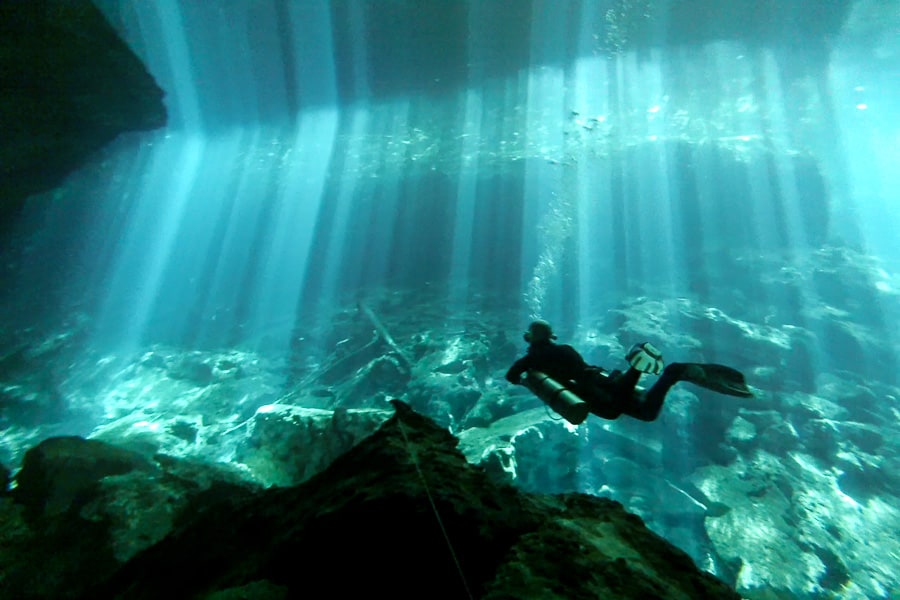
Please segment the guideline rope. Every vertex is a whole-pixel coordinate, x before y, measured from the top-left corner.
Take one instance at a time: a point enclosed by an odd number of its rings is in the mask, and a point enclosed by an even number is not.
[[[409,440],[407,434],[406,430],[400,418],[397,421],[409,452],[422,483],[434,514],[448,547],[450,553],[460,577],[467,596],[470,600],[474,600],[465,575],[449,537],[420,466],[415,450]]]

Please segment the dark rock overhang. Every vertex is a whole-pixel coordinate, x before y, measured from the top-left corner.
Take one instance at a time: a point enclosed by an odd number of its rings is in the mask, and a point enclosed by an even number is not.
[[[16,216],[27,196],[54,189],[68,173],[83,165],[94,152],[125,131],[155,129],[164,126],[167,118],[161,90],[138,58],[118,36],[99,10],[88,1],[46,0],[19,0],[0,3],[0,185],[0,225]]]

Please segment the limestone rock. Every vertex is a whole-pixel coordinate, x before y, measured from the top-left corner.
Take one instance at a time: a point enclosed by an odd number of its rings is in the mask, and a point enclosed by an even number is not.
[[[731,444],[738,447],[747,446],[755,440],[757,436],[757,429],[755,425],[741,416],[737,416],[726,434],[726,440]]]
[[[397,402],[395,415],[326,470],[298,487],[269,489],[250,497],[226,498],[200,512],[192,523],[135,558],[92,595],[96,597],[143,598],[216,593],[266,580],[293,597],[309,593],[326,581],[333,595],[389,593],[393,597],[509,597],[738,598],[726,585],[696,568],[688,556],[654,534],[616,502],[578,494],[549,496],[527,494],[494,482],[481,471],[468,465],[449,432]]]
[[[746,598],[795,597],[800,589],[811,595],[850,598],[886,597],[883,590],[897,588],[900,582],[892,568],[893,558],[900,549],[893,532],[900,526],[900,513],[887,498],[869,490],[867,495],[850,496],[856,490],[842,481],[840,471],[823,466],[814,456],[794,451],[784,458],[759,450],[729,466],[710,466],[698,470],[692,481],[718,509],[706,518],[706,530],[718,553],[731,567],[738,591]]]
[[[237,450],[235,460],[246,465],[257,481],[267,485],[289,486],[301,483],[323,470],[340,455],[348,451],[358,442],[375,431],[381,423],[389,417],[390,411],[371,409],[342,409],[334,411],[275,404],[261,408],[251,420],[248,438]]]
[[[380,356],[367,364],[356,372],[343,392],[341,399],[344,406],[353,407],[371,407],[375,405],[382,404],[389,398],[402,394],[409,381],[409,374],[405,370],[401,362],[392,356]]]
[[[88,440],[73,436],[47,439],[26,453],[21,470],[16,477],[17,486],[14,493],[16,501],[27,508],[30,514],[43,517],[61,514],[73,509],[78,509],[88,493],[105,477],[127,473],[136,469],[147,471],[152,470],[152,465],[138,454],[95,440]]]
[[[86,588],[103,580],[134,555],[166,537],[184,520],[222,496],[236,497],[253,489],[238,472],[223,465],[217,466],[178,460],[159,455],[151,460],[139,454],[95,440],[68,437],[48,439],[28,452],[14,492],[0,499],[0,551],[0,598],[81,598]]]
[[[765,429],[760,436],[760,440],[759,447],[774,454],[786,455],[797,448],[801,442],[800,437],[798,433],[791,423],[787,422],[779,422]]]

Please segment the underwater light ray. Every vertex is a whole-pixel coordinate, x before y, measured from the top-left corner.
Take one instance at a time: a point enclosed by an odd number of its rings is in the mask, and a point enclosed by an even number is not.
[[[825,201],[818,198],[801,198],[797,192],[797,180],[794,165],[805,157],[792,157],[790,141],[794,136],[786,115],[788,99],[784,92],[781,69],[773,53],[767,49],[755,53],[751,65],[758,95],[759,109],[755,115],[757,122],[754,127],[744,124],[749,135],[759,135],[765,142],[762,156],[750,165],[750,204],[753,209],[753,222],[756,232],[756,251],[760,256],[778,256],[786,269],[795,268],[815,250],[814,240],[808,236],[808,222],[820,211],[815,203]],[[825,331],[808,317],[817,311],[822,301],[813,287],[804,286],[799,289],[786,286],[779,291],[752,299],[760,306],[795,306],[794,324],[810,331],[821,338]],[[803,372],[820,373],[833,368],[828,355],[818,344],[804,352]]]
[[[151,157],[136,197],[137,205],[130,218],[128,228],[120,242],[117,263],[111,278],[101,313],[99,330],[102,337],[113,336],[122,347],[129,348],[139,345],[143,340],[147,323],[154,309],[166,266],[176,249],[178,227],[196,180],[197,169],[206,143],[202,137],[194,135],[173,135],[157,148]]]
[[[213,277],[210,283],[210,302],[205,312],[209,315],[217,315],[217,323],[210,323],[212,330],[226,336],[227,343],[245,343],[251,334],[248,324],[253,312],[254,291],[259,284],[260,264],[271,241],[271,231],[276,225],[271,215],[278,210],[280,197],[278,193],[282,159],[279,151],[272,152],[272,144],[281,144],[281,128],[258,125],[245,132],[246,140],[242,145],[243,155],[235,160],[236,179],[230,212],[222,217],[226,219],[225,231],[220,243]]]
[[[827,302],[821,309],[837,312],[829,329],[822,327],[816,332],[822,343],[817,347],[826,359],[831,359],[834,370],[845,369],[848,361],[855,363],[860,374],[880,380],[896,380],[899,350],[894,342],[899,305],[889,286],[876,282],[884,279],[875,266],[878,262],[896,272],[900,254],[896,233],[900,217],[891,193],[885,191],[884,182],[900,182],[899,170],[887,160],[900,155],[893,141],[900,140],[897,113],[883,110],[897,103],[891,83],[863,70],[845,55],[845,49],[837,44],[822,93],[830,143],[817,149],[830,201],[827,229],[829,245],[822,249],[832,262],[852,261],[856,264],[856,276],[872,286],[855,317],[878,333],[878,340],[861,341],[866,335],[866,329],[856,326],[841,315],[841,297],[850,293],[837,291],[825,280],[815,287]],[[862,91],[870,103],[877,103],[881,109],[857,110],[854,105]],[[845,245],[849,249],[842,257],[837,251],[837,245]],[[855,283],[848,280],[848,291]]]
[[[103,171],[99,180],[90,179],[82,185],[78,178],[73,178],[61,201],[83,203],[82,195],[90,194],[99,200],[86,218],[84,228],[85,238],[79,242],[79,250],[74,260],[79,276],[66,278],[67,296],[73,298],[94,298],[103,294],[106,280],[115,267],[120,240],[128,229],[132,213],[140,204],[134,201],[135,190],[134,182],[139,180],[154,151],[153,147],[162,136],[157,139],[138,143],[134,140],[122,140],[122,151],[115,152],[105,161]],[[68,237],[73,228],[72,217],[66,209],[49,215],[54,221],[48,221],[44,229],[52,236]],[[50,245],[58,247],[58,242]]]
[[[576,234],[578,311],[577,322],[582,325],[595,322],[598,317],[596,312],[603,304],[602,296],[608,293],[606,284],[609,272],[609,259],[613,249],[607,244],[611,237],[603,232],[609,225],[602,215],[609,198],[608,163],[609,159],[602,146],[604,139],[597,140],[596,132],[601,131],[603,118],[609,113],[609,89],[607,61],[599,56],[581,57],[576,60],[568,86],[571,90],[571,102],[578,129],[566,137],[565,151],[577,170],[576,183]],[[589,48],[594,45],[593,30],[585,18],[581,36],[581,46]],[[590,10],[586,5],[583,10]]]
[[[685,252],[685,292],[703,302],[714,301],[711,295],[716,292],[709,287],[710,274],[721,272],[731,252],[742,247],[753,222],[745,217],[748,202],[746,198],[749,185],[743,170],[734,168],[736,160],[716,143],[715,131],[708,128],[702,132],[701,144],[679,141],[669,156],[678,179],[673,189],[683,239],[687,241]],[[733,48],[712,44],[698,49],[687,49],[678,56],[677,69],[672,68],[672,77],[682,85],[689,86],[694,82],[716,89],[733,85],[734,72],[723,66],[723,55],[730,60],[738,54]],[[708,102],[703,108],[713,114],[721,114],[720,121],[728,114],[728,108]],[[725,127],[724,120],[718,126]]]
[[[272,61],[264,79],[283,83],[284,103],[276,101],[262,111],[278,113],[288,110],[293,131],[278,127],[268,157],[275,165],[275,188],[271,199],[274,208],[269,216],[271,223],[261,251],[247,308],[247,330],[257,337],[257,347],[289,353],[291,327],[282,326],[286,320],[295,321],[302,318],[302,292],[308,275],[314,239],[333,166],[333,158],[342,116],[337,106],[337,87],[330,12],[326,3],[291,3],[277,5],[277,15],[271,14],[273,36],[280,45],[275,52],[261,52],[260,61],[268,62],[268,56],[284,57],[284,66]],[[254,40],[260,36],[260,31],[253,31]]]
[[[832,116],[836,141],[822,153],[830,168],[825,173],[835,205],[831,227],[836,236],[864,247],[875,255],[888,257],[894,262],[900,261],[900,248],[896,233],[900,227],[900,211],[897,207],[896,191],[900,186],[900,121],[896,116],[900,111],[900,80],[896,77],[881,77],[874,73],[859,70],[853,59],[853,49],[838,46],[828,72],[828,93],[824,100],[829,103],[827,113]],[[868,104],[866,110],[857,109],[858,94],[864,94]]]
[[[562,123],[566,114],[566,76],[563,67],[555,63],[554,58],[564,55],[568,16],[565,10],[552,10],[549,4],[538,2],[532,6],[531,63],[526,73],[525,146],[531,150],[523,172],[523,232],[521,258],[522,272],[525,277],[523,291],[532,318],[540,317],[558,321],[559,313],[559,295],[561,283],[558,270],[561,262],[563,245],[570,234],[570,222],[574,191],[562,188],[563,173],[559,167],[567,159],[559,153],[563,146],[564,133],[561,128],[550,127],[548,123]]]
[[[525,164],[523,198],[525,209],[523,230],[534,234],[524,236],[522,249],[523,273],[532,273],[526,284],[526,297],[531,316],[552,319],[557,315],[545,313],[545,310],[558,310],[556,306],[550,307],[549,302],[556,299],[559,283],[558,270],[562,257],[562,247],[568,235],[571,201],[572,191],[562,188],[562,170],[555,148],[562,148],[562,132],[547,131],[546,120],[555,114],[559,120],[565,113],[564,93],[565,79],[563,69],[545,66],[531,69],[528,76],[528,93],[526,125],[527,145],[537,149],[537,156]]]
[[[638,134],[645,142],[635,149],[624,151],[632,162],[627,170],[635,175],[628,186],[630,195],[626,207],[626,219],[629,225],[626,229],[629,279],[648,282],[655,286],[664,286],[673,282],[676,248],[672,239],[669,202],[668,173],[664,143],[665,125],[668,114],[663,78],[662,59],[658,50],[652,50],[638,62],[635,53],[628,53],[624,69],[624,82],[627,92],[625,103],[629,106],[643,107],[643,112],[635,124],[643,129]]]
[[[489,261],[497,245],[508,243],[500,230],[485,243],[478,233],[479,228],[487,225],[480,209],[486,204],[505,204],[506,200],[494,199],[484,203],[480,197],[486,176],[481,170],[489,172],[489,157],[482,161],[480,155],[481,147],[492,147],[502,139],[498,119],[492,119],[488,111],[494,107],[507,107],[508,101],[496,82],[486,82],[484,63],[473,59],[469,65],[467,86],[460,91],[457,103],[460,108],[453,132],[459,141],[459,166],[456,184],[456,199],[453,205],[450,249],[451,255],[448,277],[449,286],[447,300],[450,310],[464,311],[470,298],[470,290],[487,287],[478,283],[481,272],[478,263]],[[474,3],[469,6],[467,50],[469,56],[474,58],[489,53],[495,33],[485,26],[490,20],[491,11],[495,8],[487,3]],[[515,106],[509,106],[511,113]]]
[[[37,196],[25,204],[18,220],[21,231],[28,231],[27,251],[21,252],[9,259],[5,266],[10,273],[10,289],[31,290],[23,302],[8,302],[3,306],[9,319],[14,321],[33,319],[40,311],[61,310],[70,316],[79,318],[104,302],[108,294],[106,285],[116,267],[122,238],[129,232],[131,215],[137,208],[134,180],[139,180],[150,158],[149,143],[135,143],[135,139],[122,139],[102,154],[98,164],[70,177],[58,188],[49,194]],[[19,238],[19,233],[11,233],[11,239]]]
[[[233,166],[245,141],[244,131],[236,127],[213,137],[206,137],[206,143],[196,175],[196,184],[185,207],[177,232],[178,245],[167,266],[152,320],[156,340],[192,347],[198,341],[198,334],[209,317],[204,311],[224,235],[224,221],[232,206],[234,192],[238,184],[237,170]]]
[[[784,196],[785,192],[790,190],[791,184],[780,179],[778,164],[781,159],[775,156],[776,149],[784,147],[786,130],[778,120],[778,113],[783,109],[784,99],[780,86],[778,67],[770,51],[759,50],[753,53],[751,60],[744,60],[733,66],[723,65],[723,70],[733,71],[740,65],[749,65],[753,68],[743,75],[753,81],[753,103],[756,110],[736,111],[739,116],[737,126],[745,139],[759,138],[763,140],[763,148],[751,151],[757,160],[743,160],[742,165],[746,171],[749,197],[746,204],[751,209],[745,212],[748,218],[744,225],[752,233],[743,240],[749,250],[764,254],[781,251],[786,256],[792,256],[799,246],[800,239],[795,239],[803,229],[799,223],[789,221],[789,204]],[[795,232],[792,226],[799,226]]]
[[[456,188],[456,200],[454,204],[452,254],[449,279],[450,283],[450,305],[463,308],[468,297],[470,275],[472,268],[471,264],[474,248],[475,238],[473,234],[479,163],[478,149],[482,139],[482,121],[484,109],[481,89],[468,88],[464,93],[463,106],[457,131],[462,138],[460,164]]]
[[[670,183],[672,172],[665,146],[655,144],[653,153],[648,158],[647,173],[653,175],[644,179],[645,187],[641,189],[641,193],[649,196],[644,217],[648,221],[641,246],[646,280],[662,290],[662,293],[678,294],[685,270],[684,247],[687,242],[677,236],[673,203]]]
[[[403,244],[408,241],[401,226],[406,214],[425,201],[408,188],[413,177],[406,170],[415,168],[408,164],[417,160],[412,150],[414,133],[411,128],[413,106],[411,98],[404,98],[373,108],[374,116],[370,132],[376,140],[387,140],[387,150],[377,158],[377,182],[370,179],[367,194],[358,198],[352,227],[356,234],[350,242],[352,262],[345,285],[350,289],[367,288],[381,284],[401,284],[400,279],[410,263],[423,257],[424,248],[409,248]]]
[[[171,74],[171,87],[167,87],[168,93],[172,95],[172,100],[167,102],[170,127],[203,128],[204,122],[192,66],[192,58],[186,36],[187,32],[178,0],[159,0],[158,2],[135,4],[135,9],[141,13],[141,23],[152,22],[158,22],[160,26],[159,47],[149,53],[153,56],[165,56],[167,60],[166,72]]]
[[[280,164],[278,189],[272,201],[275,205],[271,218],[272,226],[260,261],[252,296],[251,316],[248,321],[249,330],[255,332],[266,331],[265,347],[289,351],[290,328],[270,326],[295,315],[307,273],[313,237],[329,176],[332,154],[338,129],[339,115],[335,108],[305,111],[300,116],[288,157]]]
[[[352,257],[348,256],[349,245],[354,236],[353,228],[354,202],[365,191],[364,158],[371,149],[372,141],[369,134],[373,118],[368,105],[355,105],[344,118],[349,121],[349,125],[341,129],[345,133],[337,149],[342,155],[342,165],[335,175],[328,221],[322,223],[329,233],[323,240],[315,271],[317,289],[313,290],[308,287],[303,293],[304,298],[315,296],[320,305],[334,305],[340,295],[343,269],[352,267]]]
[[[629,126],[630,121],[625,106],[625,87],[627,82],[625,66],[627,58],[618,53],[611,62],[609,77],[609,110],[610,116],[618,126],[610,135],[611,148],[607,158],[610,180],[610,192],[607,202],[609,206],[607,221],[610,225],[610,238],[612,245],[610,256],[612,260],[612,286],[619,295],[628,289],[629,256],[628,252],[627,233],[629,222],[627,218],[629,188],[626,179],[627,155],[619,146],[630,135]]]
[[[604,300],[608,298],[608,290],[605,284],[610,270],[608,263],[610,252],[608,245],[609,236],[604,235],[604,228],[609,226],[602,216],[604,199],[608,192],[607,182],[599,165],[578,178],[578,202],[577,225],[578,280],[579,308],[577,322],[583,326],[595,323],[605,312],[603,308]]]

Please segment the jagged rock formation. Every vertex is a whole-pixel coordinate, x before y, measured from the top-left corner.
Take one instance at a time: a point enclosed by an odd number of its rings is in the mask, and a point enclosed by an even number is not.
[[[54,188],[67,174],[81,165],[95,151],[124,131],[154,129],[166,124],[166,112],[162,102],[163,93],[135,55],[118,37],[99,11],[89,2],[70,2],[66,0],[30,0],[26,2],[0,2],[0,130],[4,133],[0,142],[0,224],[16,214],[27,196]]]
[[[567,598],[739,598],[723,583],[696,568],[688,556],[648,530],[639,519],[613,501],[577,494],[550,496],[524,493],[493,481],[485,472],[466,463],[452,435],[405,405],[395,401],[396,414],[379,429],[302,486],[259,490],[205,477],[175,513],[176,531],[120,567],[109,541],[109,511],[96,510],[106,480],[124,476],[123,465],[144,480],[173,480],[171,466],[150,467],[130,453],[106,445],[111,460],[99,459],[100,442],[47,441],[53,447],[80,447],[91,460],[76,459],[74,464],[99,465],[86,479],[99,478],[93,486],[63,485],[71,502],[54,502],[54,514],[35,515],[34,508],[43,505],[34,490],[44,489],[56,499],[49,486],[26,485],[16,503],[3,500],[5,578],[0,589],[5,597],[224,597],[239,593],[261,598],[294,597],[325,583],[334,595],[390,593],[392,597]],[[46,459],[56,453],[36,448],[19,477],[21,481],[45,481],[40,474],[53,472]],[[29,527],[45,545],[52,542],[54,559],[45,565],[35,561],[39,545]],[[31,549],[28,563],[9,555],[13,547]],[[32,516],[22,521],[19,502],[26,497]],[[127,504],[127,497],[107,498],[107,506]]]
[[[83,596],[86,588],[106,578],[128,559],[168,535],[179,521],[202,504],[206,494],[241,493],[255,488],[225,466],[200,464],[159,455],[153,458],[99,441],[68,436],[47,439],[29,451],[17,476],[15,489],[0,500],[0,598],[75,598]]]

